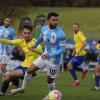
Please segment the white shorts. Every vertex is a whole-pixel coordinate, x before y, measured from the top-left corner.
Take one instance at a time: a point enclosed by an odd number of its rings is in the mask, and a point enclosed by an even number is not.
[[[59,72],[60,68],[60,65],[55,64],[52,62],[47,60],[43,60],[41,57],[40,55],[40,57],[36,59],[33,63],[35,65],[40,69],[43,70],[45,68],[46,68],[47,76],[48,74],[51,78],[55,78]]]
[[[10,58],[10,56],[4,55],[0,55],[0,64],[7,64],[9,62]]]

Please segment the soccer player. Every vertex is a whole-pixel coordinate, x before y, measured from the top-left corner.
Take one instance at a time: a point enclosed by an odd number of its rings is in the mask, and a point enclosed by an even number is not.
[[[15,69],[10,72],[6,72],[5,75],[3,83],[2,83],[0,95],[4,95],[4,94],[9,86],[9,82],[13,81],[14,82],[16,83],[14,85],[17,87],[19,86],[18,80],[20,79],[18,78],[23,78],[26,70],[27,70],[27,69],[38,56],[42,53],[42,49],[40,45],[35,49],[33,51],[29,51],[28,48],[33,45],[34,45],[35,41],[36,41],[35,38],[32,37],[32,26],[27,24],[28,25],[24,25],[22,29],[22,35],[20,36],[23,36],[19,39],[13,40],[4,39],[0,39],[0,43],[9,44],[15,45],[20,47],[23,51],[25,54],[25,60],[20,64],[22,65],[17,66]],[[15,81],[16,78],[16,82]]]
[[[54,80],[58,73],[59,73],[60,65],[61,54],[64,52],[65,48],[65,34],[63,30],[58,26],[58,16],[60,16],[56,13],[52,12],[50,13],[49,13],[47,17],[48,23],[48,25],[43,26],[41,30],[41,33],[35,44],[34,43],[33,47],[30,47],[30,50],[34,50],[34,48],[35,48],[43,41],[45,41],[45,50],[43,54],[33,62],[33,63],[28,69],[26,74],[25,75],[22,87],[18,89],[13,90],[12,92],[15,93],[20,92],[25,90],[27,86],[32,73],[40,69],[48,68],[47,69],[47,79],[49,90],[51,91],[55,89],[55,85]],[[42,100],[48,99],[48,94],[44,99]]]
[[[11,57],[10,57],[12,52],[13,46],[10,45],[0,44],[0,76],[4,75],[2,74],[6,72],[6,66],[9,61]],[[8,18],[5,18],[3,22],[4,23],[1,27],[0,25],[0,38],[4,38],[12,40],[15,39],[16,36],[15,31],[11,26],[11,19],[7,17]]]
[[[85,55],[86,53],[84,49],[86,45],[86,38],[80,30],[79,28],[79,24],[78,23],[74,23],[73,25],[74,37],[75,44],[75,48],[73,52],[74,57],[72,57],[72,59],[68,62],[67,67],[69,70],[74,80],[72,84],[73,86],[77,86],[81,83],[80,82],[78,79],[77,75],[76,75],[74,67],[76,67],[82,64],[85,59]],[[87,69],[83,69],[82,76],[83,79],[86,75],[88,71]]]
[[[95,68],[94,70],[95,80],[95,87],[94,85],[93,90],[97,90],[96,91],[100,90],[99,84],[100,78],[100,39],[96,45],[98,57],[97,58],[98,64]]]

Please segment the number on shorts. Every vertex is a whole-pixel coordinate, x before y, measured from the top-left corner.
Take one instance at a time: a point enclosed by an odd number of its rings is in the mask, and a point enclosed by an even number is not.
[[[56,70],[54,70],[50,69],[50,74],[53,75],[56,73]]]

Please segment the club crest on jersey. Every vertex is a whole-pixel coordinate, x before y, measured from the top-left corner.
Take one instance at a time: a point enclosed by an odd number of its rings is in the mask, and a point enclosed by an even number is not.
[[[51,43],[55,43],[56,41],[56,33],[52,32],[51,35],[50,43],[51,41]]]

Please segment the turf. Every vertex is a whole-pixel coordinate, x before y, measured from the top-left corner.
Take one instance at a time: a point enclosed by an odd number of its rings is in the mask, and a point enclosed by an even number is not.
[[[69,73],[70,72],[62,72],[64,73],[60,73],[56,80],[57,88],[59,90],[60,90],[63,96],[61,97],[63,97],[62,100],[99,100],[100,98],[100,91],[92,91],[91,89],[94,83],[94,79],[92,77],[93,73],[91,71],[86,78],[87,79],[82,80],[81,78],[81,74],[79,71],[78,74],[79,78],[81,82],[80,86],[78,87],[73,87],[71,86],[72,78]],[[46,74],[42,73],[39,72],[38,76],[34,77],[31,81],[28,88],[25,93],[21,94],[13,95],[15,96],[10,96],[0,97],[0,100],[41,100],[43,96],[44,97],[48,92],[48,89],[46,81]]]

